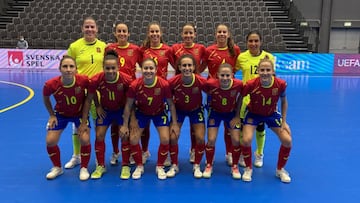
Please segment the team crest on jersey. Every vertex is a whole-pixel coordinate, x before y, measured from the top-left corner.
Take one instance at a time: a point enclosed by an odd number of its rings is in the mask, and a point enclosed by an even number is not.
[[[127,53],[128,56],[133,56],[133,50],[128,50]]]
[[[120,91],[124,90],[123,89],[123,84],[118,84],[117,86],[117,90]]]
[[[196,47],[196,49],[194,49],[193,54],[195,55],[199,55],[199,51]]]
[[[81,93],[81,87],[76,87],[75,90],[75,94],[77,94]]]
[[[278,95],[278,88],[274,88],[273,90],[272,88],[272,95]]]
[[[200,88],[196,87],[192,89],[192,93],[195,94],[199,93],[199,89]]]
[[[101,53],[101,48],[99,47],[96,48],[97,53]]]
[[[154,95],[160,95],[161,91],[161,88],[155,88],[154,93]]]
[[[162,49],[159,53],[160,56],[165,56],[165,51],[163,50]]]
[[[232,97],[236,96],[237,92],[236,90],[232,90],[230,93],[231,97]]]

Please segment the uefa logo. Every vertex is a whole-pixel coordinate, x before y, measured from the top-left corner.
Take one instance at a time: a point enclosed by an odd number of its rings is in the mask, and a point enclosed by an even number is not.
[[[21,51],[8,51],[8,65],[11,67],[18,67],[23,66],[24,62],[23,52]]]

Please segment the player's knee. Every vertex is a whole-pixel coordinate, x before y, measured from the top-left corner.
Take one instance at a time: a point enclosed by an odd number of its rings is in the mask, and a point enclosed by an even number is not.
[[[245,137],[243,137],[241,141],[241,144],[244,146],[251,146],[251,138]]]
[[[292,147],[292,139],[290,135],[286,136],[282,139],[282,145],[286,147]]]
[[[80,141],[81,145],[89,145],[90,144],[90,140],[89,136],[81,136]]]

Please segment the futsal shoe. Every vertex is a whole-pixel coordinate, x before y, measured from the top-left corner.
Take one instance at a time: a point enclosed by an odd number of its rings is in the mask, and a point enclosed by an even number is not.
[[[163,180],[165,180],[167,178],[167,174],[166,174],[164,169],[163,166],[157,166],[156,169],[156,173],[158,177],[158,179]]]
[[[226,156],[225,154],[226,161],[229,166],[232,166],[233,164],[232,154],[230,151],[229,154],[228,152]]]
[[[206,178],[211,178],[213,168],[212,165],[208,164],[207,165],[203,173],[203,177]]]
[[[111,157],[110,160],[110,164],[113,165],[117,165],[118,164],[118,160],[121,154],[120,152],[116,153],[113,152]]]
[[[122,166],[120,177],[120,178],[125,180],[130,178],[130,167],[128,166]],[[141,177],[141,174],[140,175]]]
[[[84,181],[89,179],[90,175],[87,168],[83,167],[80,169],[79,178],[80,180]]]
[[[66,163],[64,167],[66,168],[64,169],[69,169],[73,168],[81,163],[80,155],[73,155],[71,159]]]
[[[255,150],[254,155],[255,158],[254,162],[254,166],[260,168],[263,166],[263,159],[264,155],[262,155],[258,154]]]
[[[106,171],[105,167],[103,166],[98,165],[96,168],[96,169],[91,175],[91,179],[100,179],[102,176]]]
[[[166,176],[169,177],[175,177],[175,176],[179,171],[179,167],[176,165],[174,163],[166,173]]]
[[[135,170],[132,175],[132,179],[140,179],[142,175],[144,172],[144,167],[142,166],[137,166]]]
[[[252,180],[252,169],[248,167],[247,166],[244,170],[244,172],[242,176],[242,180],[246,182],[251,182]]]
[[[146,152],[142,152],[142,162],[144,165],[147,161],[149,157],[150,158],[151,155],[149,151],[144,151]]]
[[[279,170],[276,170],[276,177],[280,178],[280,180],[284,183],[290,183],[291,181],[291,179],[288,172],[283,168]]]
[[[233,178],[236,179],[241,179],[241,174],[239,170],[237,165],[234,165],[231,169],[231,173]]]
[[[201,171],[200,166],[199,164],[194,164],[193,170],[194,174],[193,174],[195,178],[202,178],[203,174]]]
[[[63,171],[61,167],[55,167],[51,168],[51,169],[49,173],[47,173],[46,177],[49,181],[50,180],[54,179],[64,173],[63,172]]]

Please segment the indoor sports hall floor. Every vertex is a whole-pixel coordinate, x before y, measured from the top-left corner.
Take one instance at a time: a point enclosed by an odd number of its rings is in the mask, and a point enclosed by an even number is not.
[[[44,81],[58,74],[57,72],[23,72],[2,70],[0,74],[0,153],[1,157],[0,178],[0,197],[2,203],[25,202],[50,202],[54,203],[87,202],[184,202],[301,202],[357,202],[360,198],[359,156],[360,152],[360,77],[289,75],[279,75],[288,81],[287,93],[289,102],[288,119],[293,135],[293,149],[286,169],[290,172],[292,179],[290,184],[281,183],[274,175],[279,144],[277,137],[269,129],[266,143],[263,169],[254,168],[253,181],[249,183],[231,179],[230,168],[225,164],[223,135],[218,136],[214,169],[212,179],[194,179],[192,175],[192,167],[188,161],[189,139],[189,125],[184,124],[180,140],[180,172],[176,177],[162,181],[157,179],[155,168],[158,140],[155,130],[151,129],[150,151],[152,155],[145,167],[145,173],[140,180],[123,180],[119,178],[120,166],[110,167],[109,160],[111,151],[109,135],[107,135],[107,172],[102,179],[82,182],[78,179],[79,167],[66,171],[63,175],[52,181],[46,180],[45,175],[51,167],[51,163],[47,155],[45,145],[45,125],[49,117],[42,102],[42,86]],[[72,154],[70,125],[60,139],[62,164],[66,162]],[[94,152],[92,148],[92,158],[89,166],[90,172],[95,169]],[[92,130],[92,144],[95,138]]]

